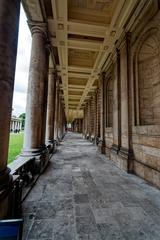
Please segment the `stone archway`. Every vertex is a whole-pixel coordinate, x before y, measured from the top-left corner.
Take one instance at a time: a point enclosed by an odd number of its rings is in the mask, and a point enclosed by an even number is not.
[[[155,125],[159,123],[160,119],[160,109],[159,105],[160,99],[160,80],[159,76],[160,70],[160,60],[159,49],[156,38],[153,34],[144,40],[139,50],[137,57],[137,61],[138,81],[138,86],[137,91],[138,89],[139,107],[139,124],[142,125]],[[137,97],[137,92],[136,95]]]

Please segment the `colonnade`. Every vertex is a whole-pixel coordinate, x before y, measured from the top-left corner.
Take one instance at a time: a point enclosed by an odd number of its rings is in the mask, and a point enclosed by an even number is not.
[[[49,69],[49,57],[51,49],[48,39],[46,24],[40,23],[29,22],[32,35],[32,46],[29,72],[29,76],[27,100],[26,115],[24,141],[24,145],[21,154],[21,159],[34,158],[39,162],[39,172],[43,171],[48,162],[49,151],[52,152],[56,141],[57,144],[63,137],[65,129],[64,127],[66,119],[65,120],[64,106],[60,98],[59,79],[55,69]],[[20,4],[20,0],[1,0],[0,3],[0,101],[0,180],[0,217],[8,215],[9,209],[10,195],[14,186],[14,180],[7,165],[10,124],[12,109],[12,103],[14,84],[15,70],[17,51],[18,34],[19,26]]]
[[[77,118],[73,120],[75,121],[72,122],[72,131],[75,132],[82,133],[83,131],[83,119],[81,118]]]
[[[12,117],[10,123],[10,130],[11,132],[17,130],[21,130],[22,126],[22,120],[20,118]]]
[[[97,90],[92,94],[91,98],[87,101],[85,106],[84,109],[83,128],[83,136],[88,139],[95,143],[100,144],[98,143],[103,142],[100,140],[104,137],[101,134],[101,121],[102,117],[101,113],[102,103],[102,96],[101,92],[102,92],[101,86],[101,82],[99,79],[99,86]]]

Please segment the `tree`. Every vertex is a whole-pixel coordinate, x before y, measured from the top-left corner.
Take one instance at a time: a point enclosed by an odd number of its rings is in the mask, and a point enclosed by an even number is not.
[[[19,115],[19,119],[20,117],[22,121],[22,129],[24,130],[25,125],[25,121],[26,113],[23,113]]]

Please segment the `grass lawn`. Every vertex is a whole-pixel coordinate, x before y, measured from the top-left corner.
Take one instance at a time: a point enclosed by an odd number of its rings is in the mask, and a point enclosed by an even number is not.
[[[22,148],[23,144],[23,138],[24,134],[22,131],[21,133],[17,134],[19,133],[15,134],[17,133],[11,133],[10,136],[9,148],[8,159],[8,164],[12,162],[20,152]]]

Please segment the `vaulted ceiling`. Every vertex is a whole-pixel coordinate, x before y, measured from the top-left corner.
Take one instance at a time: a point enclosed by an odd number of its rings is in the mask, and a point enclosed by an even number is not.
[[[116,41],[122,33],[124,25],[129,15],[139,0],[23,0],[23,5],[30,21],[43,22],[47,22],[48,25],[49,37],[52,44],[56,67],[61,80],[60,87],[62,91],[62,97],[64,102],[66,115],[69,120],[78,117],[83,117],[83,108],[86,102],[94,92],[97,89],[99,76],[103,65],[109,54],[112,50]],[[51,60],[50,62],[50,67],[53,67]]]

